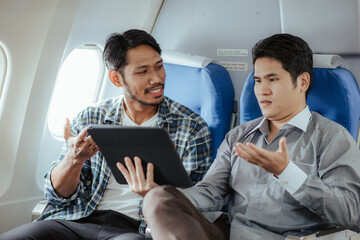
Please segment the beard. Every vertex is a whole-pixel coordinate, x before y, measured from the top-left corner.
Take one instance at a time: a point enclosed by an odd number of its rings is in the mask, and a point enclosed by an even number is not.
[[[132,101],[136,101],[144,105],[149,106],[159,106],[164,100],[164,95],[157,97],[155,102],[148,102],[138,98],[133,92],[130,88],[129,85],[125,79],[123,80],[124,84],[123,91],[124,95],[127,95]],[[145,94],[149,92],[153,89],[160,86],[163,88],[164,88],[164,84],[163,83],[159,83],[149,88],[147,88],[144,90]]]

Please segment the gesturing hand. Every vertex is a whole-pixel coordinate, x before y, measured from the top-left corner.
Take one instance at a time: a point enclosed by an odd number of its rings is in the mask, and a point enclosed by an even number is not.
[[[69,198],[76,190],[79,183],[80,176],[82,167],[86,159],[90,158],[98,151],[98,147],[94,142],[91,137],[86,137],[87,133],[87,128],[83,129],[78,136],[73,135],[70,130],[70,122],[68,118],[66,118],[66,123],[64,127],[64,139],[67,141],[69,148],[66,154],[61,162],[56,166],[52,169],[50,177],[51,182],[54,188],[58,195],[64,198]]]
[[[139,157],[134,157],[135,165],[135,167],[132,161],[129,157],[125,157],[124,159],[126,167],[118,161],[117,165],[118,169],[119,169],[125,178],[131,190],[132,191],[143,197],[152,189],[158,186],[159,185],[154,182],[154,167],[152,163],[148,163],[147,166],[147,171],[146,178],[145,178],[141,160]]]
[[[70,130],[70,122],[68,118],[66,118],[66,122],[64,130],[64,138],[67,142],[69,146],[68,155],[69,159],[70,158],[77,163],[82,164],[83,164],[85,160],[95,155],[98,150],[99,150],[98,146],[97,146],[90,136],[86,137],[88,128],[84,128],[79,134],[78,136],[73,135]]]
[[[254,164],[275,175],[276,176],[280,175],[284,169],[285,169],[289,162],[289,155],[286,144],[286,139],[287,138],[283,137],[280,139],[278,151],[274,152],[268,151],[258,147],[254,144],[249,142],[245,145],[241,143],[237,143],[234,149],[236,151],[236,155],[242,158],[248,162]]]

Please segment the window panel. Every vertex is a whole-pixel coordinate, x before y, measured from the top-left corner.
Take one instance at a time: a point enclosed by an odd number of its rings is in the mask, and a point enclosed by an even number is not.
[[[86,44],[72,51],[65,60],[62,65],[58,74],[51,102],[49,110],[48,121],[48,125],[51,133],[56,137],[62,138],[64,129],[65,118],[67,117],[71,120],[78,112],[97,100],[100,84],[104,76],[104,65],[102,61],[100,48],[94,45]]]

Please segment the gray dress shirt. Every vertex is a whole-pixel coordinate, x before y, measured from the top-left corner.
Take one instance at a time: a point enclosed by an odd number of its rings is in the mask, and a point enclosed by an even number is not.
[[[269,132],[268,121],[262,117],[238,126],[229,132],[218,150],[216,159],[202,181],[192,188],[186,189],[183,192],[202,213],[212,222],[222,214],[224,205],[228,204],[228,213],[231,224],[231,230],[230,239],[283,239],[288,235],[303,235],[337,225],[344,226],[353,225],[359,217],[360,211],[360,152],[354,140],[347,130],[340,125],[323,117],[317,113],[311,111],[311,117],[304,131],[298,127],[287,124],[281,128],[270,144],[267,140]],[[290,160],[307,175],[295,192],[291,194],[281,182],[271,174],[256,166],[249,163],[234,154],[233,148],[237,142],[251,142],[262,148],[272,151],[277,151],[281,136],[286,136]],[[263,124],[258,125],[263,119]]]

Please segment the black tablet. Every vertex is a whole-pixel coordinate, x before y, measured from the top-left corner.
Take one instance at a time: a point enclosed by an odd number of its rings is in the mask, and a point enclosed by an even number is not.
[[[120,162],[124,164],[124,159],[126,156],[132,159],[136,156],[140,157],[142,161],[144,171],[146,177],[146,164],[149,162],[153,163],[154,167],[154,181],[161,186],[166,184],[184,188],[191,186],[191,181],[168,134],[163,128],[137,127],[126,127],[110,125],[93,125],[89,127],[88,132],[98,146],[109,166],[117,182],[121,184],[126,184],[126,181],[122,174],[117,168],[116,163]]]

